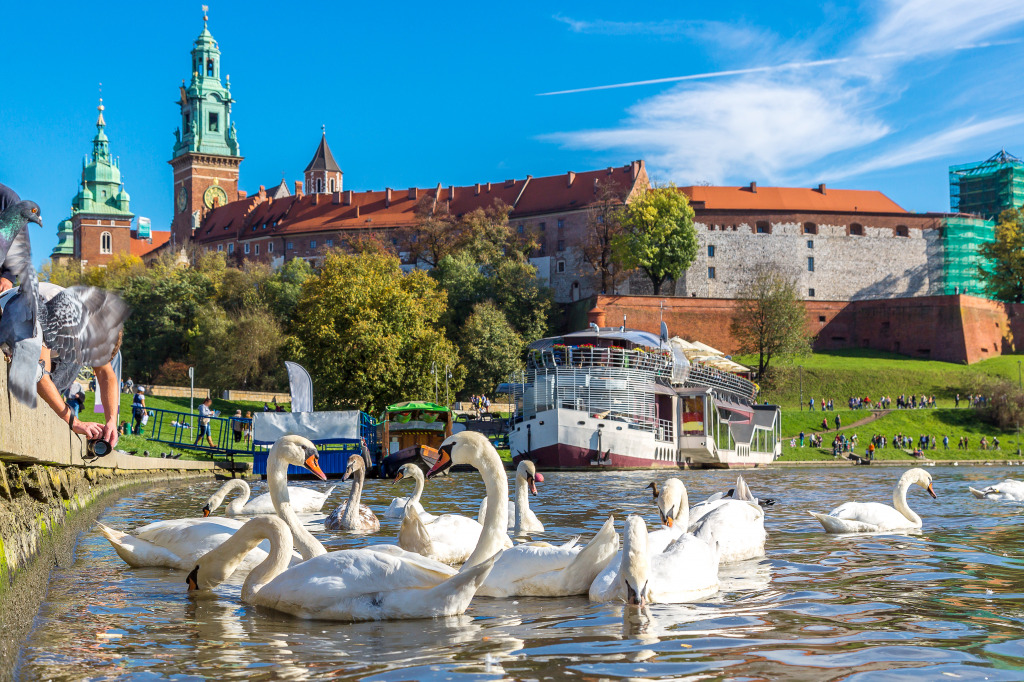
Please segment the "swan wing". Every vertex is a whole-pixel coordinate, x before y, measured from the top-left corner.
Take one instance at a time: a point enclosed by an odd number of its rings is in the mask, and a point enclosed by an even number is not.
[[[184,569],[190,569],[200,557],[219,546],[243,524],[233,519],[209,517],[205,519],[180,519],[157,522],[146,526],[129,535],[99,524],[100,529],[114,547],[119,556],[133,567],[156,566]],[[265,559],[270,549],[268,541],[263,541],[259,546],[251,551],[239,566],[239,570],[248,571]]]
[[[875,526],[861,522],[838,518],[834,516],[813,512],[808,512],[821,523],[826,533],[834,534],[863,533],[877,532],[879,529]]]
[[[875,502],[862,503],[848,502],[831,511],[829,516],[856,523],[860,523],[870,526],[874,526],[876,531],[911,528],[916,527],[914,523],[892,506]]]
[[[702,517],[694,527],[693,536],[703,541],[709,546],[717,546],[719,557],[722,563],[731,563],[765,555],[766,533],[764,527],[764,512],[756,502],[733,500],[724,500],[721,504]]]
[[[704,599],[718,592],[719,588],[718,574],[719,566],[719,557],[708,543],[692,535],[684,535],[678,539],[664,552],[652,555],[650,559],[648,588],[650,600],[655,603],[686,603]]]

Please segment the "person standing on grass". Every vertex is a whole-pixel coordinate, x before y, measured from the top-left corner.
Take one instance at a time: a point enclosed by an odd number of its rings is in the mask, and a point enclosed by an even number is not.
[[[958,392],[955,396],[955,408],[957,408],[959,407],[960,397]]]
[[[802,430],[799,434],[799,437],[800,447],[804,447],[805,434]]]
[[[835,419],[835,425],[837,431],[841,428],[841,418],[839,414],[836,414]]]
[[[201,404],[199,408],[199,423],[197,437],[193,445],[198,445],[204,436],[210,448],[214,447],[210,433],[210,421],[214,414],[213,410],[211,409],[212,399],[208,397]]]
[[[242,440],[244,432],[244,424],[242,420],[242,411],[240,410],[236,410],[235,414],[231,421],[234,443],[238,443]]]
[[[824,417],[822,421],[822,428],[824,431],[828,431],[828,421],[827,417]]]
[[[134,424],[131,432],[137,435],[142,433],[142,421],[145,414],[145,387],[139,386],[136,390],[132,405],[132,415]]]
[[[814,401],[813,397],[811,397],[808,402],[809,406],[809,411],[814,411]]]
[[[943,442],[944,448],[945,450],[949,450],[949,439],[948,435],[944,435]]]

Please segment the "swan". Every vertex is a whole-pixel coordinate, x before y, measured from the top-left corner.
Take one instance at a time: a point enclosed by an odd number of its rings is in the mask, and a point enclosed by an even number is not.
[[[135,530],[132,536],[97,522],[99,529],[122,559],[132,567],[162,567],[190,570],[195,563],[196,559],[224,542],[242,527],[243,523],[234,519],[209,517],[160,521]],[[301,557],[307,559],[326,552],[320,543],[304,528],[291,507],[287,482],[287,468],[290,464],[303,467],[322,479],[327,480],[319,466],[317,450],[311,442],[299,436],[286,436],[276,441],[268,456],[268,484],[275,508],[295,535]],[[254,546],[251,554],[243,559],[241,566],[244,570],[251,569],[267,557],[269,543],[262,548]]]
[[[881,532],[893,530],[921,528],[923,519],[909,508],[906,497],[909,487],[913,484],[921,485],[935,499],[931,475],[923,469],[913,468],[903,473],[893,491],[893,506],[872,502],[867,503],[847,502],[832,510],[828,515],[810,512],[822,525],[827,533],[852,533]]]
[[[718,506],[723,502],[736,501],[734,500],[752,502],[763,508],[774,505],[777,501],[771,497],[762,500],[755,497],[743,478],[739,474],[734,488],[730,488],[727,492],[718,492],[713,494],[706,500],[693,505],[690,509],[690,523],[691,527],[707,513]]]
[[[477,593],[483,596],[501,597],[524,596],[566,596],[586,593],[597,574],[606,566],[618,549],[618,537],[614,530],[614,519],[610,518],[585,547],[579,549],[574,541],[558,546],[542,543],[525,543],[505,550],[495,562],[494,567]],[[465,431],[451,436],[440,445],[438,461],[427,474],[427,478],[437,475],[455,464],[469,464],[479,471],[485,483],[488,502],[483,521],[483,529],[476,546],[462,568],[463,573],[508,546],[509,539],[505,531],[508,502],[506,491],[508,487],[505,471],[497,452],[486,437],[478,433]]]
[[[286,524],[275,516],[260,516],[251,520],[220,546],[198,558],[186,581],[189,591],[211,589],[227,579],[246,555],[262,541],[269,540],[271,549],[266,559],[250,572],[243,583],[241,597],[244,602],[269,608],[301,618],[341,621],[358,621],[426,618],[463,614],[501,553],[487,558],[469,569],[452,575],[431,568],[414,555],[407,557],[405,553],[377,551],[371,548],[335,551],[321,555],[289,568],[288,558],[292,550],[292,537]]]
[[[1007,479],[998,484],[986,487],[980,490],[969,487],[970,492],[977,498],[981,499],[1019,501],[1024,501],[1024,482],[1012,479]]]
[[[270,494],[265,493],[250,500],[251,490],[245,479],[233,479],[224,483],[222,487],[209,498],[202,511],[204,517],[210,516],[231,492],[237,490],[241,493],[225,507],[225,513],[228,517],[276,513]],[[319,513],[335,486],[332,486],[323,492],[308,488],[289,485],[288,490],[295,513]]]
[[[353,481],[349,499],[337,507],[324,521],[324,525],[327,530],[343,530],[377,532],[380,528],[380,522],[368,506],[360,504],[361,495],[365,477],[365,462],[362,456],[353,454],[349,457],[343,477],[343,481],[351,477]]]
[[[720,562],[726,564],[764,556],[767,536],[764,525],[764,511],[750,491],[742,477],[738,475],[735,489],[738,500],[724,496],[700,503],[689,510],[688,530],[697,537],[717,546]]]
[[[401,548],[447,564],[461,564],[466,561],[476,546],[484,526],[475,520],[465,516],[454,514],[445,514],[434,517],[429,521],[424,521],[413,506],[407,506],[399,531],[397,543]],[[511,547],[511,542],[506,535],[507,545],[502,545]]]
[[[515,501],[509,503],[508,528],[512,528],[515,536],[538,534],[545,532],[543,524],[529,506],[529,494],[537,495],[536,483],[541,483],[545,480],[542,474],[536,472],[535,465],[531,460],[522,460],[517,467],[515,483]],[[485,496],[481,503],[478,518],[481,522],[485,515],[487,504],[487,499]]]
[[[589,589],[589,597],[592,601],[603,602],[621,599],[630,604],[642,606],[646,603],[684,603],[702,600],[718,592],[719,588],[718,574],[719,562],[715,548],[692,535],[682,535],[661,551],[651,551],[646,523],[639,515],[632,515],[627,518],[619,561],[613,561],[597,577]]]
[[[394,498],[388,508],[383,514],[385,518],[400,518],[404,517],[406,506],[412,505],[423,522],[428,523],[437,518],[425,511],[420,502],[425,483],[423,473],[420,467],[414,464],[406,463],[400,468],[394,480],[393,485],[406,478],[412,478],[415,482],[413,496]]]

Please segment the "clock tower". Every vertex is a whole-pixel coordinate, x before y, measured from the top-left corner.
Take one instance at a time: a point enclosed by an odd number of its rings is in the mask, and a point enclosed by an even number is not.
[[[241,161],[235,126],[230,117],[232,103],[229,76],[221,81],[220,49],[208,29],[204,6],[204,28],[194,43],[191,55],[191,80],[187,88],[183,80],[179,96],[181,124],[174,132],[175,138],[173,156],[169,163],[173,167],[174,190],[174,218],[172,222],[172,240],[178,249],[190,240],[194,230],[198,228],[206,212],[237,198],[239,169]]]

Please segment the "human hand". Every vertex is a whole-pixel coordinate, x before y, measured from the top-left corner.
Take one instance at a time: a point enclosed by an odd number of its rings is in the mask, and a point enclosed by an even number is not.
[[[102,439],[110,444],[112,449],[116,446],[119,439],[119,433],[117,429],[116,421],[114,422],[109,422],[103,425],[102,434]]]
[[[96,440],[102,438],[104,429],[104,425],[93,422],[85,422],[81,421],[76,418],[73,423],[72,430],[76,433],[84,436],[89,440]]]
[[[6,278],[0,277],[0,294],[12,288],[14,284]]]

